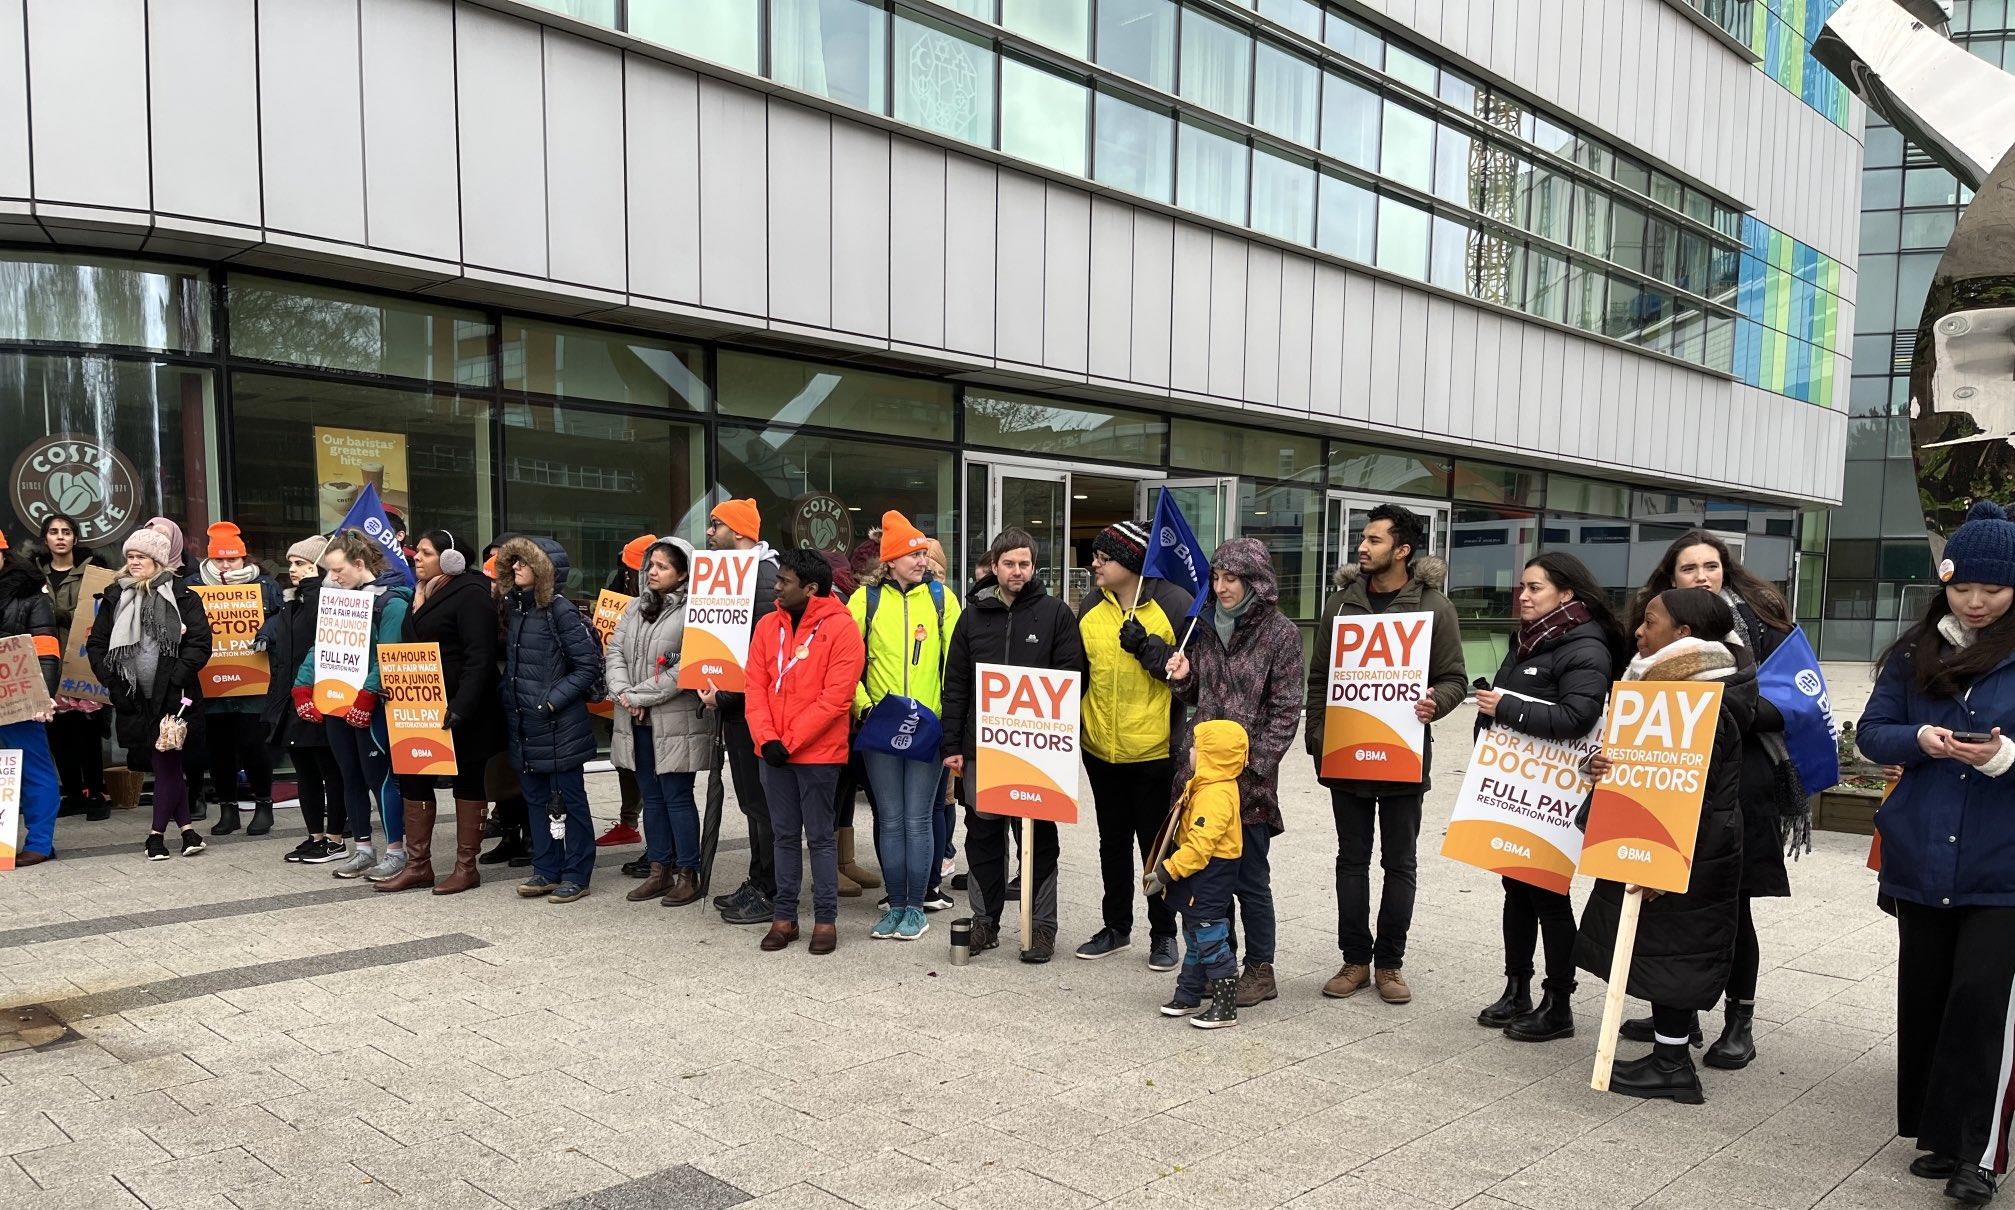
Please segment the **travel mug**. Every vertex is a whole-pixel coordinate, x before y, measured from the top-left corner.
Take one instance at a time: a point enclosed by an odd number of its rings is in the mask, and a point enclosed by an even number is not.
[[[970,941],[972,926],[971,918],[962,918],[950,922],[950,961],[952,966],[963,966],[968,964],[970,959]]]

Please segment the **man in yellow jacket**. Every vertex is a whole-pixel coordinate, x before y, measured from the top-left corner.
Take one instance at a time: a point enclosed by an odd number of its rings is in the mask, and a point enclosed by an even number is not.
[[[1231,939],[1229,918],[1243,846],[1238,779],[1245,766],[1250,740],[1237,722],[1214,720],[1197,725],[1193,747],[1194,771],[1175,809],[1174,850],[1166,860],[1150,868],[1142,883],[1151,900],[1161,894],[1181,912],[1185,953],[1174,996],[1160,1011],[1167,1016],[1191,1016],[1191,1024],[1202,1029],[1236,1025],[1236,996],[1239,968]],[[1211,1004],[1199,1013],[1205,991],[1210,991]]]

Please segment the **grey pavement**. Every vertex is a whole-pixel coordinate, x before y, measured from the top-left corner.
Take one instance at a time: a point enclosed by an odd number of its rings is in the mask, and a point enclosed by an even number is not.
[[[1064,830],[1061,957],[1041,967],[996,950],[959,969],[948,964],[946,912],[919,944],[869,941],[874,896],[843,901],[838,954],[759,953],[760,928],[730,928],[708,909],[625,903],[628,881],[605,859],[588,898],[570,907],[517,899],[504,876],[465,896],[383,895],[280,860],[299,832],[290,812],[272,836],[218,845],[201,858],[145,862],[139,813],[61,827],[58,848],[99,853],[0,876],[0,1005],[42,1007],[0,1013],[0,1205],[23,1207],[511,1206],[652,1207],[1357,1207],[1931,1208],[1940,1189],[1904,1173],[1913,1149],[1892,1137],[1894,928],[1876,908],[1863,838],[1824,834],[1794,870],[1795,898],[1758,904],[1764,959],[1756,1063],[1743,1073],[1705,1072],[1705,1107],[1636,1102],[1588,1089],[1601,983],[1583,981],[1576,1039],[1521,1046],[1473,1024],[1501,984],[1497,880],[1437,856],[1466,745],[1467,712],[1444,721],[1421,851],[1421,892],[1406,969],[1417,998],[1409,1007],[1318,994],[1337,962],[1328,802],[1298,750],[1285,769],[1286,834],[1273,847],[1281,996],[1215,1033],[1157,1016],[1173,978],[1146,971],[1144,919],[1132,950],[1097,964],[1067,956],[1097,925],[1096,837],[1090,821]],[[614,779],[591,777],[598,818],[614,814]],[[729,851],[719,867],[724,890],[738,880],[745,855]]]

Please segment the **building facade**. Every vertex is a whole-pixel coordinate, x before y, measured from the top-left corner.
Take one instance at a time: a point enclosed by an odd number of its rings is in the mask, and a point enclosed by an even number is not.
[[[846,550],[891,506],[970,555],[1006,523],[1055,537],[1045,558],[1057,583],[1083,588],[1092,536],[1170,484],[1206,538],[1244,532],[1273,548],[1289,614],[1309,624],[1370,503],[1400,497],[1430,514],[1479,667],[1501,647],[1518,567],[1543,545],[1575,548],[1620,595],[1686,526],[1721,529],[1767,577],[1797,578],[1799,509],[1841,499],[1862,113],[1804,54],[1826,6],[1797,0],[1256,0],[206,0],[0,0],[0,124],[0,450],[14,450],[4,528],[18,540],[61,507],[106,542],[157,511],[200,526],[229,515],[267,556],[333,521],[369,482],[421,527],[554,533],[596,579],[638,531],[697,533],[712,499],[755,495],[777,541]]]

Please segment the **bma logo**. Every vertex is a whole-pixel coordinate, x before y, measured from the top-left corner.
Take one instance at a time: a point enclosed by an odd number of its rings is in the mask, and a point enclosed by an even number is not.
[[[890,738],[890,745],[893,750],[904,751],[911,747],[913,740],[912,735],[907,731],[899,731]]]
[[[29,445],[15,460],[9,482],[15,512],[38,533],[48,518],[59,512],[77,519],[80,544],[98,546],[123,534],[129,528],[138,503],[138,475],[132,463],[116,449],[91,436],[67,433],[48,435]]]
[[[1190,547],[1185,543],[1181,543],[1171,526],[1162,526],[1158,536],[1160,544],[1165,547],[1173,548],[1186,567],[1194,571],[1194,560]]]
[[[379,539],[385,530],[385,524],[382,517],[366,516],[363,522],[363,528],[366,535],[374,539]]]
[[[1824,692],[1825,686],[1822,678],[1817,670],[1806,668],[1798,671],[1794,677],[1794,683],[1798,690],[1809,697],[1817,698]]]

